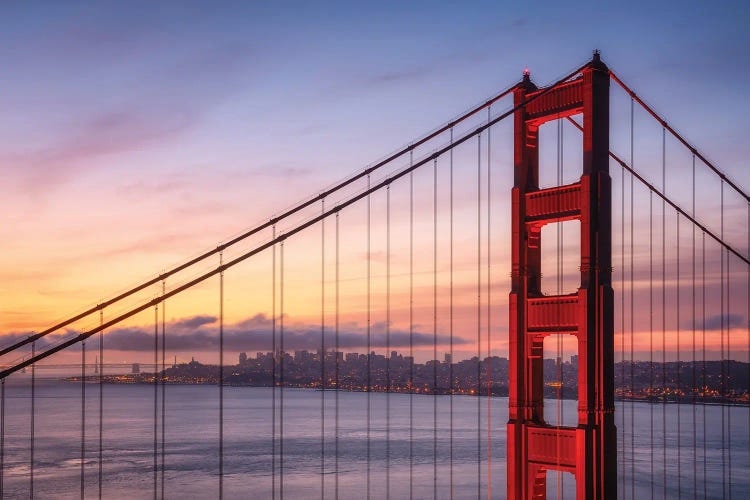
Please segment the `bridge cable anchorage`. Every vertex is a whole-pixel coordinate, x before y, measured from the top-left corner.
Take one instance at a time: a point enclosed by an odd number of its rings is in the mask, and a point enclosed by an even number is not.
[[[476,439],[477,455],[476,459],[477,473],[477,498],[481,498],[481,446],[482,442],[481,435],[481,343],[482,290],[482,274],[481,257],[482,241],[481,237],[482,229],[481,207],[482,191],[481,179],[482,175],[481,162],[481,133],[477,135],[477,192],[476,196],[477,202],[477,291],[477,308],[476,312],[477,328],[477,360],[476,373],[477,379],[476,394],[476,412],[477,416],[476,429]]]
[[[340,230],[339,223],[340,215],[338,211],[335,214],[335,301],[334,310],[335,316],[334,320],[335,336],[334,340],[336,353],[335,370],[335,381],[336,385],[335,398],[334,432],[335,442],[334,454],[335,458],[334,494],[335,500],[339,500],[339,409],[340,375],[339,358],[338,354],[340,347],[340,315],[340,253]]]
[[[219,252],[219,269],[221,269],[219,276],[219,378],[218,382],[219,390],[219,498],[223,499],[224,461],[224,283],[223,252]]]
[[[272,483],[271,491],[272,495],[272,500],[276,499],[276,391],[276,371],[277,373],[276,365],[278,353],[276,343],[276,245],[271,245],[272,255],[272,311],[271,315],[272,323],[272,372],[271,376],[272,380],[272,397],[271,412],[272,416],[271,420],[272,434],[271,445],[272,451],[271,455],[272,469],[271,479]],[[276,241],[276,226],[272,225],[272,241]]]
[[[101,500],[103,495],[103,432],[104,394],[103,390],[104,384],[104,331],[100,329],[99,336],[99,375],[98,379],[99,385],[99,424],[98,447],[98,498]],[[103,318],[104,310],[100,308],[99,315],[99,322],[100,326],[104,323]]]
[[[750,202],[750,196],[746,194],[743,190],[732,181],[720,170],[708,160],[693,146],[689,143],[649,106],[611,70],[609,70],[610,78],[616,82],[625,92],[651,115],[664,129],[668,131],[693,154],[699,159],[733,189],[739,194],[744,197],[747,202]]]
[[[412,154],[415,149],[446,132],[491,104],[496,102],[511,94],[518,85],[517,83],[501,92],[494,97],[475,107],[444,125],[397,151],[373,165],[338,183],[316,196],[297,204],[278,216],[273,217],[267,221],[254,227],[222,244],[205,252],[186,262],[173,268],[122,293],[63,321],[0,350],[0,356],[4,355],[73,323],[145,289],[210,257],[215,255],[219,252],[269,228],[309,207],[322,198],[326,198],[385,166],[408,153]],[[562,80],[570,79],[586,67],[586,65],[580,67]]]
[[[85,424],[86,406],[86,374],[85,370],[86,362],[86,343],[84,340],[81,344],[81,418],[80,451],[80,495],[82,500],[85,498],[85,448],[86,428]]]
[[[518,110],[546,94],[555,87],[575,76],[588,66],[587,64],[570,73],[550,86],[543,89],[507,111],[495,117],[488,123],[479,126],[468,132],[450,144],[437,150],[428,157],[415,163],[411,162],[410,166],[397,172],[387,179],[374,185],[369,189],[352,196],[332,209],[327,210],[325,214],[313,217],[299,224],[273,240],[245,252],[223,265],[222,269],[213,269],[171,290],[162,298],[157,298],[123,313],[104,324],[74,338],[60,343],[35,357],[34,362],[47,357],[87,338],[99,332],[101,328],[109,328],[167,298],[174,296],[239,263],[263,251],[275,243],[301,232],[321,220],[359,201],[370,193],[380,190],[390,183],[405,176],[428,163],[435,157],[439,157],[484,131],[490,126],[496,124],[512,115]],[[0,356],[60,328],[60,324],[27,338],[8,348],[0,351]],[[32,360],[26,360],[0,372],[1,379],[31,364]],[[92,308],[89,314],[106,305],[112,304],[115,299],[111,299]],[[163,274],[157,279],[145,283],[153,284],[169,275],[174,270]],[[84,313],[64,321],[65,325],[69,324],[73,319],[88,316]],[[138,290],[142,290],[145,284],[139,285]],[[228,247],[231,241],[221,246]],[[218,250],[209,254],[214,255]]]
[[[688,220],[704,232],[729,253],[734,255],[748,266],[750,266],[750,256],[745,256],[728,243],[723,240],[721,236],[714,233],[669,198],[666,195],[664,189],[660,190],[630,167],[627,163],[610,150],[609,156],[624,169],[633,175],[644,186],[662,199],[663,203],[667,204],[676,211],[684,218]],[[582,126],[572,118],[568,117],[569,121],[582,131]]]
[[[321,334],[320,369],[321,381],[320,385],[321,389],[320,414],[320,443],[321,451],[320,474],[320,488],[321,500],[325,498],[325,397],[326,385],[325,362],[326,356],[325,333],[325,219],[321,219],[321,224],[321,322]],[[325,199],[321,199],[321,213],[325,213]]]
[[[158,328],[159,324],[159,302],[154,303],[154,362],[153,385],[153,458],[153,496],[154,500],[158,499],[158,451],[157,447],[158,439],[158,379],[157,375],[158,367],[158,356],[159,334]]]
[[[450,477],[450,498],[453,498],[454,490],[454,378],[454,373],[453,369],[454,357],[454,262],[454,178],[453,149],[451,149],[449,158],[450,164],[450,219],[449,268],[449,324],[450,346],[449,383],[449,403],[450,407],[449,411],[450,417],[449,447]],[[450,130],[450,142],[453,143],[453,127]]]

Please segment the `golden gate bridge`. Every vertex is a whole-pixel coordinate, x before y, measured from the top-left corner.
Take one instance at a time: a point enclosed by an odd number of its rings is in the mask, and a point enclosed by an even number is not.
[[[227,274],[248,265],[260,276],[246,285],[266,298],[255,309],[266,307],[272,383],[268,412],[270,448],[260,481],[271,497],[297,496],[293,451],[283,437],[290,434],[288,349],[296,334],[288,312],[301,282],[319,283],[319,395],[319,491],[305,496],[345,497],[341,490],[340,407],[342,336],[353,328],[342,319],[359,313],[365,358],[364,468],[358,475],[363,496],[538,498],[564,495],[566,474],[577,498],[633,498],[645,488],[653,497],[742,497],[748,493],[750,408],[747,389],[738,391],[729,378],[728,363],[750,357],[750,253],[750,197],[639,96],[595,53],[593,59],[548,86],[536,87],[527,71],[522,80],[389,156],[208,251],[39,332],[17,338],[0,349],[2,388],[0,411],[0,496],[35,496],[58,463],[39,464],[34,451],[43,437],[35,371],[52,363],[57,352],[80,350],[80,450],[71,458],[80,466],[80,496],[106,496],[107,462],[117,460],[118,428],[108,422],[105,376],[109,332],[136,321],[151,322],[153,406],[153,460],[148,464],[150,497],[165,498],[169,473],[167,353],[170,333],[165,311],[172,302],[195,290],[216,295],[217,391],[216,426],[216,496],[229,498],[227,464],[237,457],[226,453],[225,428],[234,425],[225,408],[227,370],[225,340],[233,326],[225,322]],[[476,441],[474,492],[457,494],[454,470],[455,355],[465,347],[457,334],[468,324],[475,335],[474,432]],[[575,418],[563,416],[561,370],[556,401],[545,401],[544,360],[551,346],[558,362],[566,351],[577,356],[577,398]],[[414,398],[431,398],[431,453],[428,485],[415,480],[415,427]],[[407,399],[390,397],[396,386],[388,355],[383,374],[373,364],[375,348],[389,354],[396,345],[408,349]],[[721,360],[719,421],[708,421],[702,400],[707,390],[706,362]],[[644,362],[648,373],[648,421],[636,422],[634,370]],[[408,449],[396,457],[390,416],[406,408]],[[341,274],[347,260],[364,263],[364,290],[355,291]],[[433,380],[425,387],[415,387],[414,358],[426,349]],[[508,346],[508,381],[491,380],[498,342]],[[508,384],[508,418],[493,416],[492,386]],[[20,396],[29,401],[27,418],[7,424],[9,412]],[[446,350],[447,386],[438,385],[438,348]],[[497,204],[500,185],[512,194],[510,207]],[[708,427],[721,426],[719,443],[707,443]],[[667,436],[676,427],[675,456],[667,453]],[[385,400],[373,393],[380,376],[385,376]],[[385,427],[385,453],[371,445]],[[448,436],[439,434],[438,419],[450,418]],[[295,248],[306,255],[301,269],[290,256]],[[666,362],[676,362],[676,379],[666,379]],[[409,473],[402,491],[393,477],[406,469]],[[14,384],[25,370],[30,377],[28,389]],[[307,264],[319,244],[318,271]],[[469,262],[459,251],[467,248],[476,254]],[[96,375],[90,375],[92,349],[96,357]],[[504,440],[498,464],[497,438],[502,433]],[[385,471],[370,464],[385,458]],[[497,153],[512,148],[513,160]],[[509,291],[508,308],[497,312]],[[616,375],[623,388],[615,391]]]

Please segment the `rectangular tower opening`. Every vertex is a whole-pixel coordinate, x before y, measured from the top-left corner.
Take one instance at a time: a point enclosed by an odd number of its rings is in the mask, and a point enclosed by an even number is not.
[[[580,220],[569,220],[561,222],[544,225],[541,230],[541,291],[546,295],[562,295],[576,292],[580,284],[580,243],[581,239],[580,230]]]
[[[577,408],[578,354],[577,338],[571,334],[553,334],[545,337],[543,344],[544,419],[548,425],[574,427],[578,422]]]

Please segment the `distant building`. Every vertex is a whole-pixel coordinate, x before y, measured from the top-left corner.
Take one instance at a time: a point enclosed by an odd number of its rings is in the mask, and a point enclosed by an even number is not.
[[[451,364],[452,362],[452,355],[449,353],[445,353],[444,358],[444,363],[447,364]]]
[[[243,366],[247,364],[247,362],[248,358],[246,353],[245,352],[241,352],[239,355],[239,365]]]
[[[140,364],[138,363],[133,363],[131,369],[131,373],[134,374],[139,374],[140,372]]]

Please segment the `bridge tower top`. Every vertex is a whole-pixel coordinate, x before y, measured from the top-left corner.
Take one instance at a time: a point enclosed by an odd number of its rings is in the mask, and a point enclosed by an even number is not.
[[[576,76],[551,88],[538,89],[527,72],[514,91],[515,116],[514,167],[514,186],[512,190],[512,286],[510,296],[510,384],[508,436],[508,497],[514,499],[544,498],[546,490],[546,470],[560,470],[572,473],[576,478],[577,499],[603,499],[616,497],[616,430],[614,424],[614,373],[613,294],[611,286],[611,190],[609,172],[609,71],[597,51],[588,65]],[[563,334],[577,337],[579,361],[578,386],[578,427],[548,426],[543,413],[543,342],[545,337]],[[539,128],[546,122],[570,118],[576,115],[583,116],[583,161],[581,179],[573,184],[539,189]],[[579,219],[581,230],[580,286],[575,294],[547,296],[541,292],[541,230],[544,225]]]

